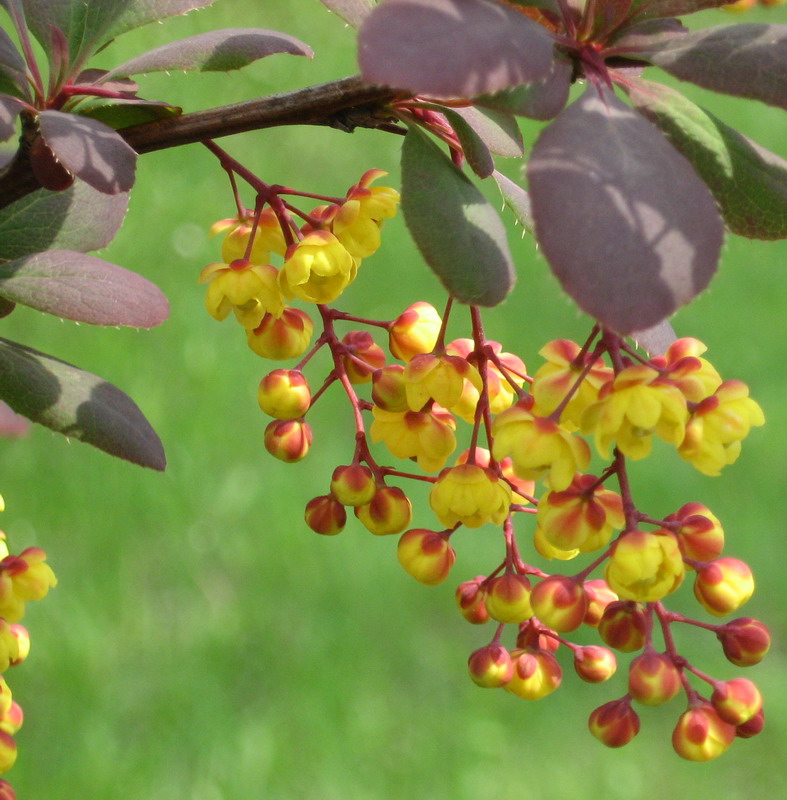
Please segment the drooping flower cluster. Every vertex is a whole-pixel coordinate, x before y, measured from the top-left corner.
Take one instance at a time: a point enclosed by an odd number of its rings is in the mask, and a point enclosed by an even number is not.
[[[568,650],[577,677],[592,684],[610,680],[618,668],[615,652],[633,653],[625,696],[596,708],[588,723],[593,736],[615,748],[635,737],[641,724],[634,706],[664,704],[684,690],[688,706],[677,722],[672,745],[682,757],[700,761],[717,756],[737,737],[753,736],[762,726],[761,697],[749,680],[716,681],[693,667],[676,649],[670,626],[684,623],[715,632],[729,661],[745,667],[761,661],[770,646],[766,627],[746,617],[719,625],[697,621],[667,610],[663,602],[693,576],[694,595],[702,608],[715,617],[735,613],[753,593],[752,573],[742,561],[722,555],[725,536],[718,518],[706,506],[690,501],[662,520],[638,510],[632,492],[628,463],[649,456],[660,439],[701,472],[714,476],[740,456],[742,441],[765,417],[740,381],[725,381],[703,356],[706,347],[695,339],[677,339],[663,355],[647,358],[609,331],[596,329],[583,347],[566,340],[551,341],[540,351],[546,362],[531,377],[522,359],[485,336],[479,308],[470,307],[470,335],[450,340],[446,332],[455,315],[450,299],[443,316],[429,302],[415,302],[392,320],[367,320],[329,306],[357,276],[360,263],[378,248],[381,222],[395,213],[398,196],[393,189],[369,186],[382,173],[372,170],[344,198],[313,210],[299,229],[292,221],[293,206],[268,197],[270,207],[230,226],[222,251],[229,264],[207,267],[209,313],[220,319],[235,311],[256,353],[276,360],[303,356],[297,365],[273,370],[260,381],[259,407],[272,418],[263,436],[267,451],[287,463],[306,457],[316,437],[306,419],[312,406],[335,383],[349,400],[356,430],[349,459],[334,470],[327,493],[308,502],[304,520],[317,534],[336,535],[347,526],[348,510],[375,536],[401,534],[396,555],[404,570],[425,586],[444,582],[456,564],[455,539],[487,525],[502,528],[505,555],[497,567],[460,584],[455,595],[461,614],[472,624],[496,623],[492,639],[469,657],[470,676],[480,687],[501,688],[524,699],[536,700],[558,689],[563,679],[560,653]],[[524,515],[533,515],[534,557],[563,564],[588,553],[595,560],[573,574],[551,573],[524,559],[514,522]],[[427,481],[433,527],[412,527],[414,508],[404,489],[388,484],[391,479]],[[325,347],[333,366],[318,388],[305,375],[314,354]],[[316,304],[322,329],[309,353],[312,319],[288,301]],[[565,636],[584,626],[597,630],[601,645],[580,645]],[[590,442],[607,465],[596,475],[587,473],[593,456]],[[515,626],[515,647],[502,644],[506,626]],[[272,252],[285,259],[279,269],[266,262]],[[342,335],[336,328],[348,322],[357,326]],[[708,682],[706,698],[692,682]],[[410,466],[386,465],[391,458],[407,461]],[[387,341],[376,341],[374,331],[385,333]]]

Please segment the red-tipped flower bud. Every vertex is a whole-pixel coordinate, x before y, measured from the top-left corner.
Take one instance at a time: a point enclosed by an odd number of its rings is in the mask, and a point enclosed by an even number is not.
[[[436,585],[444,581],[455,561],[456,556],[455,552],[443,535],[434,531],[422,529],[412,529],[405,532],[399,541],[397,551],[398,560],[405,570],[418,581],[427,585]]]
[[[370,503],[377,489],[373,474],[369,468],[361,464],[353,464],[338,467],[334,470],[330,486],[331,492],[341,504],[353,507]]]
[[[721,719],[711,704],[705,703],[683,712],[672,734],[672,746],[680,756],[688,760],[701,762],[711,760],[723,754],[728,748],[735,737],[735,727]]]
[[[735,665],[743,667],[755,665],[761,661],[770,649],[771,639],[768,628],[761,622],[752,618],[739,618],[729,622],[718,631],[717,637],[721,642],[726,658]]]
[[[436,344],[442,321],[436,309],[428,303],[420,301],[409,306],[393,323],[389,332],[389,344],[392,355],[406,362],[416,355],[431,352]]]
[[[312,432],[308,423],[300,420],[275,420],[266,427],[264,438],[265,447],[271,455],[288,463],[299,461],[307,455],[312,441]]]
[[[509,682],[514,677],[514,664],[510,654],[506,648],[498,644],[490,644],[473,652],[468,659],[468,670],[473,681],[482,688],[500,688]]]
[[[711,703],[723,720],[735,726],[742,725],[754,717],[762,708],[762,697],[756,685],[751,681],[745,678],[736,678],[729,681],[716,683],[711,699]]]
[[[724,544],[724,533],[720,522],[707,507],[699,503],[687,503],[676,514],[666,517],[668,521],[678,520],[682,524],[675,532],[678,538],[682,551],[687,558],[702,561],[708,561],[718,557],[722,552]]]
[[[377,407],[390,412],[406,412],[409,408],[406,397],[406,392],[404,376],[404,366],[393,364],[376,371],[373,375],[372,400]]]
[[[332,494],[312,498],[307,504],[305,510],[305,519],[307,524],[313,531],[322,535],[335,535],[341,532],[346,524],[347,516],[343,506]]]
[[[303,374],[300,370],[277,369],[265,376],[260,383],[258,391],[258,402],[263,412],[278,419],[294,419],[302,416],[308,411],[311,401],[311,394],[309,386]]]
[[[464,618],[473,624],[482,624],[488,621],[490,617],[486,605],[486,593],[482,585],[485,580],[485,576],[478,576],[474,579],[462,583],[457,587],[455,595],[457,604]]]
[[[379,488],[370,502],[355,508],[355,515],[370,532],[376,535],[387,535],[400,533],[407,528],[412,519],[412,507],[408,498],[400,488],[384,486]]]
[[[569,577],[558,575],[553,575],[543,580],[535,586],[530,596],[530,602],[534,613],[544,624],[558,632],[569,632],[574,630],[582,624],[587,608],[587,599],[581,585]]]
[[[617,665],[614,653],[610,650],[601,646],[592,645],[577,648],[574,652],[574,668],[581,679],[591,683],[598,683],[606,681],[615,673]]]
[[[603,579],[595,579],[583,582],[583,587],[588,604],[583,623],[593,627],[598,627],[604,612],[608,605],[618,600],[618,596],[611,589]]]
[[[633,699],[645,705],[655,706],[669,701],[681,690],[681,674],[670,657],[665,654],[648,651],[632,660],[629,668],[628,689]]]
[[[645,612],[642,605],[629,601],[615,601],[607,605],[598,626],[599,633],[602,639],[607,645],[623,652],[632,652],[642,649],[645,640],[646,622]]]
[[[515,651],[511,654],[514,661],[514,673],[511,679],[503,688],[526,700],[535,700],[543,698],[559,687],[562,680],[562,670],[554,655],[550,652],[539,650],[534,652],[526,651]]]
[[[313,332],[313,322],[307,314],[299,309],[286,307],[279,319],[267,312],[257,328],[246,330],[248,346],[261,357],[276,360],[284,360],[298,357],[306,350]]]
[[[342,344],[349,350],[343,357],[343,362],[349,378],[353,384],[368,383],[371,379],[374,371],[384,367],[386,360],[385,352],[374,340],[371,334],[366,331],[350,331],[342,339]]]
[[[591,714],[588,721],[588,726],[591,734],[608,747],[615,748],[628,744],[637,734],[640,728],[640,720],[627,698],[609,702],[595,709]]]
[[[694,586],[695,597],[708,612],[716,616],[723,616],[738,610],[754,593],[754,581],[752,572],[746,563],[738,559],[725,557],[714,560],[698,568]]]
[[[530,602],[531,583],[524,575],[510,573],[492,579],[488,584],[486,590],[486,605],[489,615],[495,620],[505,623],[520,623],[534,615]]]
[[[765,721],[764,710],[761,708],[750,720],[740,725],[736,726],[736,737],[743,738],[750,738],[759,734],[764,729]]]

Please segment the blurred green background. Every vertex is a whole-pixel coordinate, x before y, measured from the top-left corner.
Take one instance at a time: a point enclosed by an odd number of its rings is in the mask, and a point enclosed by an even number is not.
[[[269,458],[261,443],[266,420],[255,404],[256,384],[272,366],[249,351],[237,326],[209,319],[195,278],[203,265],[218,258],[218,244],[205,236],[211,222],[234,213],[226,178],[208,152],[196,145],[142,156],[127,223],[103,256],[153,279],[172,299],[171,319],[150,332],[80,327],[21,308],[2,322],[2,333],[98,373],[133,396],[163,438],[170,463],[165,475],[143,470],[41,429],[0,447],[1,489],[8,505],[1,521],[15,552],[34,544],[45,548],[61,583],[45,602],[31,606],[25,621],[34,638],[31,658],[8,677],[26,714],[17,766],[7,775],[23,800],[90,798],[134,800],[338,800],[521,797],[656,800],[668,789],[677,797],[785,797],[785,528],[787,246],[729,238],[719,273],[708,292],[674,318],[677,333],[702,338],[722,376],[744,379],[766,411],[769,425],[750,436],[740,461],[715,480],[704,477],[665,448],[632,469],[635,498],[656,517],[692,500],[706,503],[724,521],[729,553],[752,564],[759,590],[743,611],[770,624],[776,645],[766,662],[745,672],[759,683],[767,700],[768,725],[760,738],[737,742],[723,758],[705,765],[684,762],[672,752],[668,737],[683,704],[643,710],[641,735],[621,751],[606,750],[585,731],[590,709],[625,692],[625,668],[608,685],[590,686],[576,679],[568,660],[562,689],[534,705],[499,691],[481,691],[465,676],[465,657],[492,634],[463,622],[451,597],[456,583],[493,568],[503,550],[492,527],[459,536],[457,564],[445,585],[426,589],[406,575],[395,560],[396,537],[373,538],[353,518],[338,538],[317,538],[302,523],[303,504],[326,491],[332,468],[352,457],[352,427],[348,409],[335,390],[314,408],[314,450],[304,462],[289,466]],[[354,73],[353,33],[314,0],[219,0],[213,8],[126,35],[103,52],[95,65],[109,67],[144,49],[213,28],[251,25],[285,31],[315,47],[314,61],[276,55],[233,75],[154,75],[141,78],[142,94],[195,110],[326,81]],[[397,186],[400,138],[362,130],[352,135],[305,127],[250,133],[221,143],[265,180],[340,195],[369,167],[386,168]],[[488,334],[538,368],[537,349],[553,337],[584,339],[589,323],[564,296],[531,242],[511,226],[511,241],[519,266],[519,285],[504,306],[487,314]],[[385,227],[384,245],[345,296],[343,306],[364,317],[391,318],[418,298],[442,307],[443,295],[397,218]],[[758,142],[784,155],[787,127],[780,110],[687,88],[686,92]],[[740,673],[725,662],[712,635],[681,642],[699,667],[723,679]],[[714,11],[689,20],[694,25],[787,19],[786,7],[737,17]],[[703,619],[687,583],[670,603]],[[422,501],[414,523],[433,524]],[[523,123],[526,142],[532,145],[539,127]],[[311,372],[315,385],[326,362],[317,360]]]

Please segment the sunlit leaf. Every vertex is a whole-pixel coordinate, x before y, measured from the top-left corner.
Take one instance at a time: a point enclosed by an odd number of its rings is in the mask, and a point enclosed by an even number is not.
[[[126,326],[148,328],[161,324],[168,316],[169,306],[166,297],[154,284],[138,274],[93,256],[70,250],[49,250],[0,264],[0,294],[7,299],[64,318],[99,325]]]
[[[471,97],[542,79],[548,75],[551,66],[553,43],[545,29],[511,7],[492,0],[387,0],[369,13],[359,32],[359,63],[365,80],[436,97]]]
[[[110,454],[143,466],[162,471],[167,464],[160,439],[133,400],[111,384],[98,377],[75,366],[15,342],[0,339],[0,397],[13,411],[66,436],[86,442]]]
[[[654,126],[616,98],[612,91],[590,85],[581,99],[567,108],[545,129],[534,146],[527,168],[537,240],[562,286],[583,310],[618,332],[624,334],[654,326],[705,289],[717,268],[724,230],[713,197],[687,160],[678,153]]]
[[[137,154],[117,133],[108,126],[96,120],[56,111],[42,111],[38,118],[42,138],[65,168],[101,192],[111,194],[128,191],[133,185]]]
[[[31,193],[0,210],[0,259],[10,260],[49,249],[62,249],[88,251],[103,248],[112,240],[122,224],[128,204],[128,192],[109,195],[101,193],[79,180],[70,188],[61,192],[53,192],[43,189]]]
[[[250,28],[234,28],[208,32],[164,45],[142,54],[109,71],[102,82],[116,77],[171,70],[226,71],[241,68],[256,60],[273,54],[282,53],[312,57],[314,52],[308,46],[291,36],[273,31]]]
[[[787,25],[741,24],[691,33],[649,47],[635,48],[636,56],[646,59],[678,78],[717,92],[760,100],[771,105],[787,109]]]
[[[665,86],[642,80],[632,80],[627,90],[634,106],[662,129],[674,146],[688,158],[715,196],[728,228],[734,233],[752,238],[769,239],[787,238],[787,162],[731,128],[678,92]]]
[[[510,291],[514,282],[513,262],[507,245],[505,229],[498,215],[475,186],[425,134],[415,127],[411,127],[405,139],[402,154],[402,204],[405,221],[422,255],[452,296],[465,303],[491,306],[500,303]]]
[[[353,27],[358,28],[368,14],[373,5],[367,0],[321,0],[319,1]]]
[[[491,174],[499,188],[505,204],[513,213],[518,223],[522,225],[528,233],[533,233],[534,228],[532,216],[532,210],[528,192],[500,172],[496,170]]]
[[[556,58],[548,76],[543,80],[496,93],[475,98],[477,104],[501,111],[538,120],[552,120],[565,106],[568,99],[571,82],[572,68],[571,62],[564,58]]]

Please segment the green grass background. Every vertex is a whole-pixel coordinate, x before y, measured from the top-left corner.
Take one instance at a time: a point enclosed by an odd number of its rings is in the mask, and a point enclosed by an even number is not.
[[[302,523],[304,502],[326,491],[332,467],[352,457],[352,419],[334,391],[314,411],[315,446],[306,461],[288,466],[269,458],[261,442],[266,422],[255,401],[256,383],[272,366],[250,352],[238,327],[209,319],[195,277],[219,252],[205,229],[233,211],[226,179],[208,152],[196,145],[143,156],[126,226],[103,256],[153,279],[172,299],[171,319],[153,332],[92,329],[20,309],[2,322],[2,333],[89,369],[121,387],[136,399],[165,442],[170,466],[164,475],[143,470],[41,429],[0,447],[0,487],[9,505],[1,520],[15,552],[34,544],[45,548],[61,582],[45,602],[31,606],[25,621],[33,635],[33,654],[8,679],[26,714],[17,766],[7,775],[23,800],[337,800],[530,797],[654,800],[668,791],[677,797],[784,798],[785,688],[785,356],[786,246],[729,238],[718,275],[708,291],[673,320],[679,334],[702,338],[722,376],[744,379],[765,410],[769,422],[746,442],[741,460],[716,479],[703,477],[665,447],[632,468],[635,497],[656,517],[692,500],[706,502],[725,523],[729,554],[748,560],[757,575],[758,592],[742,612],[766,620],[776,642],[767,662],[744,673],[761,685],[768,707],[767,731],[707,765],[686,763],[673,754],[668,737],[683,704],[642,711],[643,731],[623,751],[606,750],[585,731],[590,709],[625,692],[625,669],[606,686],[579,682],[567,661],[563,688],[538,704],[475,687],[465,675],[466,654],[487,641],[491,631],[465,624],[452,603],[455,584],[493,567],[501,552],[500,536],[490,527],[458,537],[458,562],[445,585],[427,589],[406,576],[395,559],[396,538],[373,538],[353,519],[338,538],[317,538]],[[354,72],[353,33],[314,0],[221,0],[212,8],[125,36],[102,53],[96,65],[111,66],[146,48],[212,28],[251,25],[286,31],[314,46],[315,60],[276,56],[231,75],[154,75],[141,78],[142,93],[194,110],[330,80]],[[266,180],[339,195],[369,167],[386,168],[397,186],[399,138],[365,130],[350,134],[304,127],[245,134],[221,143]],[[532,244],[510,228],[519,270],[518,286],[504,306],[487,314],[488,333],[537,368],[539,346],[554,337],[584,338],[589,323],[566,298]],[[386,224],[383,249],[365,267],[343,305],[361,315],[390,319],[416,298],[443,305],[439,283],[424,267],[399,218]],[[786,125],[777,109],[686,89],[723,119],[784,156]],[[700,667],[723,679],[739,673],[722,659],[712,635],[680,642]],[[677,608],[699,615],[688,580],[673,601]],[[787,21],[784,8],[752,13],[744,21]],[[715,12],[692,19],[694,24],[730,24],[739,18]],[[421,501],[414,522],[429,527],[430,515]],[[532,145],[539,127],[523,124],[526,142]]]

